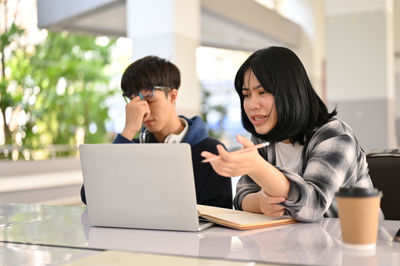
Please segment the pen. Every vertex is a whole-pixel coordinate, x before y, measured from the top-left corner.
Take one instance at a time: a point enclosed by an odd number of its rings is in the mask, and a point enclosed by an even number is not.
[[[262,143],[255,145],[254,146],[243,149],[237,150],[230,153],[240,153],[256,149],[258,149],[269,146],[270,143],[269,142],[266,142]],[[214,161],[220,159],[220,156],[216,156],[211,158],[205,159],[201,162],[204,163],[205,163]]]

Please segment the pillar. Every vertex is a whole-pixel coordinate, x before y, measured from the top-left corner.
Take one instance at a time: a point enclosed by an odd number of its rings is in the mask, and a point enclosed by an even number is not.
[[[133,50],[133,60],[150,55],[155,55],[166,59],[177,65],[181,72],[181,85],[177,102],[177,108],[178,114],[182,114],[187,116],[191,116],[200,114],[201,102],[201,96],[199,83],[196,70],[196,49],[199,45],[200,41],[200,21],[201,13],[200,0],[134,0],[127,0],[127,37],[132,40]]]
[[[396,147],[395,116],[394,104],[395,100],[394,81],[394,55],[393,2],[389,0],[325,0],[326,22],[326,51],[327,73],[327,96],[330,107],[338,106],[338,115],[353,128],[363,148],[367,151],[372,149]]]

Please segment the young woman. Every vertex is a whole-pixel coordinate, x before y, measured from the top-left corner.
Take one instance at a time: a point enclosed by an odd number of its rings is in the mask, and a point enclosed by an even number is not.
[[[270,216],[280,216],[287,213],[299,221],[310,222],[316,221],[324,217],[337,217],[337,206],[334,196],[338,188],[353,186],[372,187],[365,156],[351,128],[341,120],[335,118],[336,110],[330,113],[325,105],[313,89],[303,65],[297,56],[291,50],[281,47],[272,47],[254,52],[238,70],[235,80],[235,88],[240,98],[243,127],[252,134],[251,140],[238,135],[237,140],[246,148],[260,143],[269,142],[269,146],[239,153],[229,153],[221,145],[217,146],[219,158],[210,163],[217,173],[225,177],[242,176],[237,186],[237,192],[234,202],[235,208],[252,212],[261,213]],[[204,151],[201,156],[211,158],[217,155]]]

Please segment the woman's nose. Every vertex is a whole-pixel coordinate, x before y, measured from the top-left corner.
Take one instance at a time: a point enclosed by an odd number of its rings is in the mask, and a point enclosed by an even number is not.
[[[260,103],[259,98],[255,95],[251,95],[253,96],[249,97],[249,108],[254,109],[258,109],[260,107]]]

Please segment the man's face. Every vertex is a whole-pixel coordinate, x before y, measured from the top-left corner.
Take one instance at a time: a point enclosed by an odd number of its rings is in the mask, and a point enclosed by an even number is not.
[[[148,119],[144,124],[144,125],[148,131],[154,134],[169,135],[173,130],[169,128],[171,124],[170,121],[176,116],[175,107],[176,96],[178,91],[175,89],[168,91],[167,97],[164,91],[158,90],[154,90],[154,95],[152,99],[147,100],[150,110],[150,115]]]

